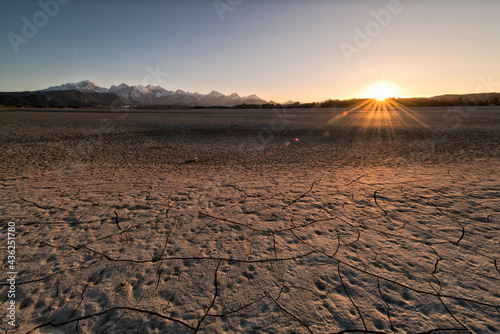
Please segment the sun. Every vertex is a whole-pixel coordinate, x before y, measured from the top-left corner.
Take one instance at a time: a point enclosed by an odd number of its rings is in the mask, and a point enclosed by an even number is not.
[[[385,82],[380,82],[373,84],[368,90],[368,97],[382,101],[390,97],[394,97],[395,96],[397,91],[397,87],[393,84]]]

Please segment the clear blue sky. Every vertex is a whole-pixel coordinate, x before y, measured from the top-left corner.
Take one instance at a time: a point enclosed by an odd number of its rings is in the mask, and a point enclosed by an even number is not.
[[[365,97],[369,92],[370,86],[381,81],[392,83],[396,96],[428,96],[449,93],[500,91],[500,0],[424,0],[420,1],[398,0],[367,1],[293,0],[218,0],[219,13],[211,0],[146,0],[142,1],[122,0],[60,0],[58,12],[46,14],[37,0],[2,1],[0,15],[0,91],[38,90],[51,86],[88,79],[103,87],[124,82],[130,85],[143,84],[158,84],[167,89],[206,93],[216,89],[226,94],[237,92],[241,95],[256,94],[262,98],[283,102],[287,100],[316,101],[332,98]],[[27,21],[40,25],[36,34],[23,28]],[[372,12],[390,14],[390,18],[383,16],[377,21]],[[361,31],[366,35],[369,31],[368,41],[356,35]],[[164,74],[154,77],[149,73],[158,70]],[[40,0],[48,4],[58,0]]]

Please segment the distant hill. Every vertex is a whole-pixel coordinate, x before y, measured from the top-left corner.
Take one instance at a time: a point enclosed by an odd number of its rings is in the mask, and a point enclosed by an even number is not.
[[[458,94],[448,94],[435,96],[430,98],[430,99],[435,100],[447,100],[452,101],[458,99],[477,100],[481,100],[493,98],[498,97],[500,96],[500,93],[498,93],[490,92],[490,93]]]
[[[413,107],[431,107],[469,105],[485,106],[492,105],[500,105],[500,93],[479,93],[475,94],[452,94],[440,95],[428,98],[413,98],[397,99],[395,100],[404,106]]]

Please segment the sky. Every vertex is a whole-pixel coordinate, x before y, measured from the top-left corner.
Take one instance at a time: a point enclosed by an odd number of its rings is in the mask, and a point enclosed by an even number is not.
[[[70,82],[77,82],[87,79],[102,87],[125,83],[129,85],[159,85],[169,90],[181,90],[206,94],[214,90],[227,94],[235,92],[242,96],[255,94],[264,99],[282,102],[289,100],[307,102],[370,96],[384,82],[390,95],[403,97],[500,91],[500,0],[338,0],[141,0],[19,0],[2,2],[0,16],[0,91],[37,90]]]

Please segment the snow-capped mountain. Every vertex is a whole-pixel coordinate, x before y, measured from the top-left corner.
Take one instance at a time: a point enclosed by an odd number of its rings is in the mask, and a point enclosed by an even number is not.
[[[88,80],[86,80],[76,83],[68,83],[58,86],[53,86],[46,89],[39,91],[41,92],[60,91],[75,90],[83,92],[90,92],[107,93],[109,90],[105,88],[102,88],[92,82]]]
[[[153,85],[144,86],[140,85],[136,86],[129,86],[123,83],[117,86],[114,85],[109,88],[109,92],[113,93],[130,100],[138,103],[145,104],[153,103],[162,96],[168,92],[160,86],[151,86]]]
[[[268,102],[255,95],[251,95],[246,97],[241,97],[236,93],[225,95],[215,90],[207,94],[186,92],[179,89],[175,91],[170,91],[163,88],[164,87],[150,85],[146,86],[141,85],[131,86],[123,83],[117,86],[113,84],[109,89],[101,87],[88,80],[86,80],[76,83],[67,83],[60,86],[53,86],[38,92],[49,92],[74,90],[82,92],[109,93],[113,93],[134,103],[146,105],[171,105],[175,104],[192,105],[216,105],[231,106],[239,104],[263,104]]]

